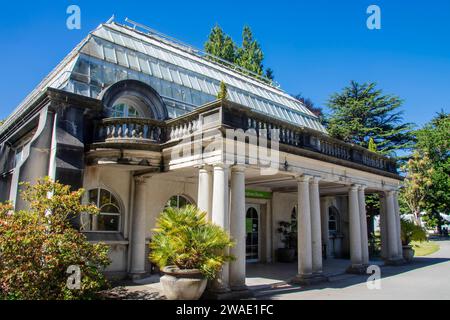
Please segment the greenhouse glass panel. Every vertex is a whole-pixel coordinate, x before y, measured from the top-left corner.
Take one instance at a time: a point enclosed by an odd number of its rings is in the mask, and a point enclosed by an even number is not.
[[[146,74],[152,74],[148,63],[148,60],[146,60],[144,55],[139,55],[139,57],[138,58],[141,71],[145,73]]]
[[[140,69],[138,59],[135,53],[129,51],[127,55],[128,57],[130,68],[135,70],[140,71]]]
[[[124,49],[118,48],[116,48],[116,52],[118,64],[124,67],[127,67],[128,69],[129,65],[127,59],[127,57]]]
[[[105,56],[106,60],[109,62],[117,63],[116,57],[115,55],[115,51],[112,45],[108,44],[105,44],[104,48]]]

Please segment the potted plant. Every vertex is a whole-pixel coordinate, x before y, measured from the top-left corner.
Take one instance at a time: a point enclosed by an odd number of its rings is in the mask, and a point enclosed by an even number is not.
[[[295,259],[297,247],[297,238],[296,225],[284,221],[280,221],[278,231],[282,238],[281,240],[284,244],[284,248],[279,248],[277,251],[277,257],[279,262],[284,262],[286,263],[293,262]]]
[[[407,220],[401,219],[401,237],[403,248],[403,257],[407,262],[411,262],[414,257],[414,251],[411,245],[411,241],[417,241],[421,242],[426,241],[427,237],[425,229],[422,227],[417,225],[411,221]]]
[[[215,278],[225,262],[235,259],[226,253],[227,249],[234,245],[227,233],[219,227],[207,221],[206,214],[194,206],[189,205],[180,209],[174,208],[168,208],[162,213],[158,221],[150,247],[150,260],[157,265],[165,275],[160,280],[164,293],[169,300],[196,300],[200,298],[206,289],[207,281]]]

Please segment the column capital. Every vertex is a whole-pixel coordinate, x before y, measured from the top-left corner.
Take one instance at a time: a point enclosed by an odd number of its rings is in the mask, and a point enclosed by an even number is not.
[[[141,185],[146,184],[148,181],[149,177],[143,176],[134,176],[134,180],[136,184]]]
[[[360,191],[365,191],[367,188],[367,186],[365,185],[359,185],[358,188]]]
[[[230,165],[223,163],[214,163],[216,164],[212,164],[212,166],[214,169],[219,168],[223,169],[227,169],[231,166]]]
[[[245,166],[241,165],[235,165],[231,167],[231,172],[240,173],[245,173],[245,168],[246,170]]]
[[[313,184],[317,184],[321,181],[321,177],[315,177],[315,176],[311,178],[310,183]]]
[[[388,189],[384,190],[384,192],[386,195],[387,196],[394,196],[397,191],[392,189]]]
[[[358,191],[360,187],[361,186],[357,184],[353,184],[349,187],[349,191]]]
[[[200,164],[202,165],[198,165],[194,166],[196,169],[208,171],[212,171],[212,166],[208,164]]]
[[[306,183],[310,182],[310,181],[313,177],[314,176],[304,175],[300,175],[302,176],[297,176],[296,178],[297,182],[306,182]]]

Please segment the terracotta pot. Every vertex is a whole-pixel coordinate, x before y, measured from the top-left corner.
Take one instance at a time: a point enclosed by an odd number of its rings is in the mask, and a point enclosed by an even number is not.
[[[415,252],[412,247],[413,246],[408,245],[407,246],[403,246],[403,256],[404,260],[408,262],[412,262],[412,261],[414,257]]]
[[[195,269],[191,270],[183,270],[173,266],[169,266],[162,269],[162,271],[165,275],[161,277],[160,282],[163,288],[164,293],[168,300],[198,300],[203,294],[207,285],[207,279],[202,275],[200,271]]]
[[[281,248],[277,250],[277,257],[278,262],[289,263],[295,261],[295,249]]]

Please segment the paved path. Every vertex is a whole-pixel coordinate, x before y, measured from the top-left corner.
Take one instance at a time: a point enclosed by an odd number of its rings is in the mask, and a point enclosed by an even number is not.
[[[292,287],[277,291],[269,292],[257,299],[309,300],[326,300],[330,299],[345,300],[373,300],[384,299],[391,300],[404,299],[408,300],[425,299],[450,299],[450,241],[439,241],[441,250],[432,255],[425,257],[418,257],[412,264],[398,267],[383,267],[381,270],[381,290],[368,290],[366,282],[368,276],[360,276],[348,277],[331,283],[327,283],[320,286],[305,289],[298,287]]]

